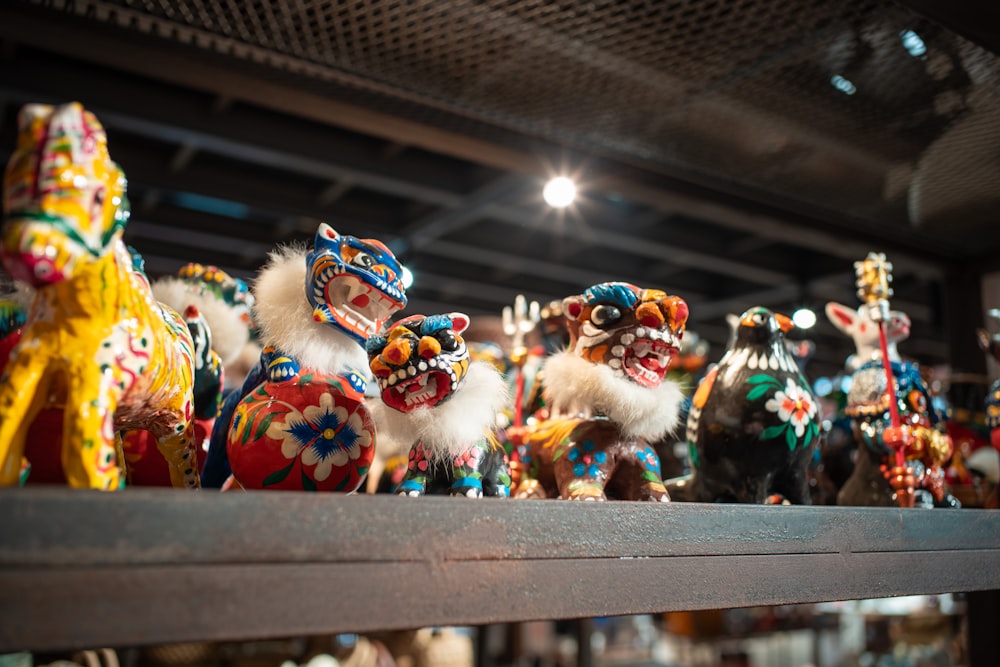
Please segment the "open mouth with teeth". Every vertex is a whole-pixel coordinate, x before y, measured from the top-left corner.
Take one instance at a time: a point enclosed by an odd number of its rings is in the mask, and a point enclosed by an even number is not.
[[[384,322],[395,312],[403,307],[404,303],[379,289],[375,286],[349,274],[343,274],[329,279],[325,286],[326,302],[331,304],[331,313],[338,326],[362,338],[366,338],[374,334]]]
[[[625,349],[622,359],[622,367],[629,378],[644,387],[656,387],[663,381],[672,359],[679,352],[676,347],[662,340],[637,339]]]
[[[411,377],[405,368],[387,377],[379,379],[383,402],[390,407],[403,412],[407,412],[423,406],[432,407],[437,405],[443,401],[451,391],[452,380],[447,373],[440,371],[428,371]],[[399,379],[400,374],[405,375],[405,379]]]

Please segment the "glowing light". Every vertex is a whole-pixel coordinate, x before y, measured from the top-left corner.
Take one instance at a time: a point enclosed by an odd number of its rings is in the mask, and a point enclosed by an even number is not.
[[[833,389],[833,382],[827,377],[820,377],[814,382],[813,391],[817,397],[824,397],[830,394]]]
[[[411,271],[407,267],[403,266],[402,268],[401,281],[404,289],[408,289],[412,286],[414,277]]]
[[[543,190],[543,198],[548,205],[555,208],[563,208],[571,204],[575,199],[577,191],[576,187],[573,181],[566,177],[555,177],[546,183]]]
[[[816,313],[812,310],[808,308],[799,308],[792,314],[792,319],[795,326],[801,329],[810,329],[816,324],[817,318]]]
[[[857,90],[854,84],[841,75],[837,74],[831,78],[831,84],[838,90],[848,95],[854,95]]]
[[[927,51],[926,45],[920,36],[912,30],[904,30],[900,32],[900,37],[904,48],[913,58],[920,58],[926,55]]]

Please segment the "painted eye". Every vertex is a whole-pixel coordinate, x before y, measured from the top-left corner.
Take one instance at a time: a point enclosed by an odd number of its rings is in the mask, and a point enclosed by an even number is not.
[[[437,337],[442,349],[442,350],[452,352],[458,349],[459,345],[459,341],[455,334],[449,331],[442,331]]]
[[[360,252],[351,259],[351,264],[368,270],[376,264],[376,260],[370,255],[364,252]]]
[[[622,314],[618,308],[610,305],[599,305],[593,309],[590,316],[591,320],[595,325],[603,327],[615,322],[622,318]]]

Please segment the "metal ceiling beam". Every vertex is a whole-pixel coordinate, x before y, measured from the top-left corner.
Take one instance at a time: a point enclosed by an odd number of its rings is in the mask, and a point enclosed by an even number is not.
[[[230,68],[222,67],[134,34],[92,22],[84,32],[73,24],[19,9],[4,6],[0,35],[14,43],[25,43],[80,59],[242,101],[261,107],[453,156],[480,164],[539,175],[544,174],[545,166],[536,154],[504,147],[488,142],[354,106],[332,98],[261,78]],[[603,187],[669,212],[685,212],[688,205],[702,201],[669,191],[663,186],[642,186],[629,177],[612,175],[603,178]],[[779,225],[782,239],[788,242],[820,244],[807,246],[824,251],[830,248],[829,239],[808,236],[795,240],[795,233],[806,221],[795,222],[769,217],[770,223]],[[896,245],[919,245],[926,252],[948,260],[949,249],[942,243],[932,248],[925,242],[916,243],[900,238]],[[119,58],[122,48],[143,54],[143,58]],[[119,43],[120,49],[106,49],[109,38]],[[727,211],[741,213],[737,207],[716,203]],[[899,251],[895,260],[902,261],[904,252]],[[702,214],[690,211],[696,218]]]
[[[618,250],[636,255],[670,262],[676,264],[715,272],[732,277],[764,284],[779,284],[796,281],[793,276],[752,264],[728,259],[717,255],[670,245],[582,226],[579,231],[579,238],[594,245]],[[544,216],[532,211],[506,206],[492,205],[484,208],[483,214],[489,218],[515,225],[531,224],[535,228],[552,233],[558,231],[543,223]]]
[[[440,240],[421,249],[422,254],[438,255],[445,257],[460,257],[468,261],[487,266],[508,269],[514,272],[554,281],[563,284],[575,284],[581,290],[592,285],[604,282],[625,281],[637,283],[643,282],[640,278],[632,276],[627,269],[623,272],[608,273],[555,264],[551,262],[533,259],[520,255],[515,255],[481,247]],[[690,302],[703,302],[706,298],[704,294],[684,290],[683,297]],[[561,298],[569,294],[553,295],[553,298]]]
[[[407,225],[402,232],[414,248],[420,250],[437,239],[471,224],[479,218],[484,208],[497,204],[523,191],[527,185],[527,179],[519,173],[508,173],[463,197],[460,201],[444,210],[438,211]]]

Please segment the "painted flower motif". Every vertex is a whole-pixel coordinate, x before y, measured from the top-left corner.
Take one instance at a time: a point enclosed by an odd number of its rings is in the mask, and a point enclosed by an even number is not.
[[[646,447],[638,456],[639,460],[643,463],[646,469],[654,471],[659,475],[660,469],[660,461],[654,450],[650,447]]]
[[[412,447],[409,453],[409,458],[407,466],[407,470],[424,473],[428,470],[429,464],[427,460],[422,446],[418,445]]]
[[[789,424],[794,428],[795,436],[801,438],[804,434],[808,425],[817,412],[817,405],[813,399],[808,393],[789,378],[784,389],[776,391],[773,397],[765,401],[765,409],[776,414],[780,420]]]
[[[479,469],[484,453],[480,447],[471,446],[454,458],[454,467],[458,469],[462,468],[474,471]]]
[[[595,451],[596,445],[592,440],[586,440],[579,444],[574,444],[567,455],[568,460],[574,463],[573,472],[576,477],[597,477],[601,474],[599,466],[607,462],[607,454],[603,451]]]
[[[296,410],[287,413],[284,423],[272,423],[267,430],[268,437],[282,442],[281,449],[283,455],[290,460],[300,454],[303,465],[316,466],[313,475],[318,482],[328,478],[333,466],[341,467],[360,456],[362,449],[372,446],[372,434],[365,426],[361,416],[357,413],[348,415],[348,411],[343,407],[334,405],[333,395],[321,394],[319,405],[308,406],[301,413]]]

